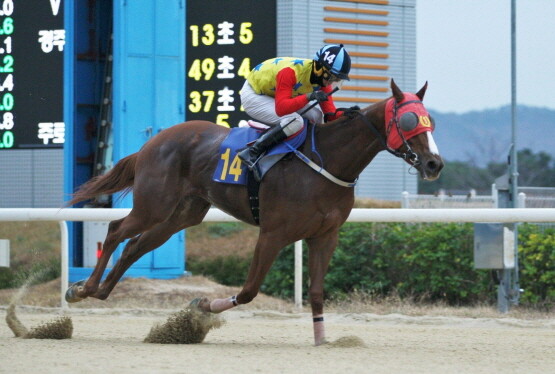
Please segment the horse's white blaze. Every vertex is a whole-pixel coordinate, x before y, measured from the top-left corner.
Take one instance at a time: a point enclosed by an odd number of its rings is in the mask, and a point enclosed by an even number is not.
[[[429,151],[434,154],[439,155],[439,151],[437,146],[430,131],[425,132],[427,133],[428,141]]]

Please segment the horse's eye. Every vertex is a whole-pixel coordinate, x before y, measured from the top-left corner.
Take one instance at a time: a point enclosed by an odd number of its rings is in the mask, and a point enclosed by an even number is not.
[[[402,115],[399,122],[400,128],[404,131],[410,131],[417,127],[419,121],[417,116],[416,113],[412,112],[407,112]]]

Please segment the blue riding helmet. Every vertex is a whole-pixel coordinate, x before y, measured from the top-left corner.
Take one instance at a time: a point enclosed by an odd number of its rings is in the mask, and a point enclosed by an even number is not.
[[[330,73],[343,80],[351,80],[348,76],[351,68],[351,58],[343,46],[343,44],[338,45],[326,45],[316,52],[314,59],[316,61],[327,69]]]

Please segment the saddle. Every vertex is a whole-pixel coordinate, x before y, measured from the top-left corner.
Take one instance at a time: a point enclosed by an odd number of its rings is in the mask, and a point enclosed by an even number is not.
[[[266,125],[253,121],[249,121],[249,127],[242,127],[232,128],[229,134],[220,146],[220,158],[213,176],[213,181],[221,183],[238,184],[247,185],[247,180],[248,168],[243,164],[237,155],[237,153],[257,140],[268,127]],[[287,154],[295,150],[303,144],[306,138],[307,130],[307,120],[305,120],[305,125],[301,131],[288,139],[272,148],[258,161],[257,165],[262,180],[265,174],[280,160]]]
[[[220,158],[213,176],[213,181],[221,183],[238,184],[246,185],[249,196],[249,202],[254,221],[258,226],[259,222],[259,200],[258,195],[260,183],[254,177],[253,172],[248,169],[240,160],[237,153],[257,140],[269,127],[266,125],[253,121],[248,121],[248,127],[242,127],[232,128],[229,134],[220,146]],[[267,153],[262,156],[255,166],[258,170],[261,181],[267,172],[272,167],[286,155],[295,150],[303,144],[306,138],[307,128],[307,120],[305,120],[305,124],[300,132],[296,134],[270,149]]]

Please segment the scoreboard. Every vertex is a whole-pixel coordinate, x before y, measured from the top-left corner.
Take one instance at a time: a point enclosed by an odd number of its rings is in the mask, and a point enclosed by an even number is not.
[[[39,148],[62,148],[65,141],[65,125],[63,119],[63,56],[66,39],[64,24],[63,0],[32,1],[28,0],[0,0],[0,150]],[[239,92],[249,72],[259,63],[276,55],[276,0],[187,0],[186,5],[186,62],[185,103],[187,120],[208,120],[230,128],[247,118],[241,106]]]
[[[65,42],[64,18],[62,0],[39,1],[19,0],[0,0],[0,150],[31,148],[59,148],[63,146],[65,130],[63,119],[63,53]]]
[[[186,18],[186,102],[186,120],[207,120],[228,127],[236,127],[241,120],[248,119],[241,106],[239,93],[249,72],[259,63],[276,55],[276,0],[188,0]]]

